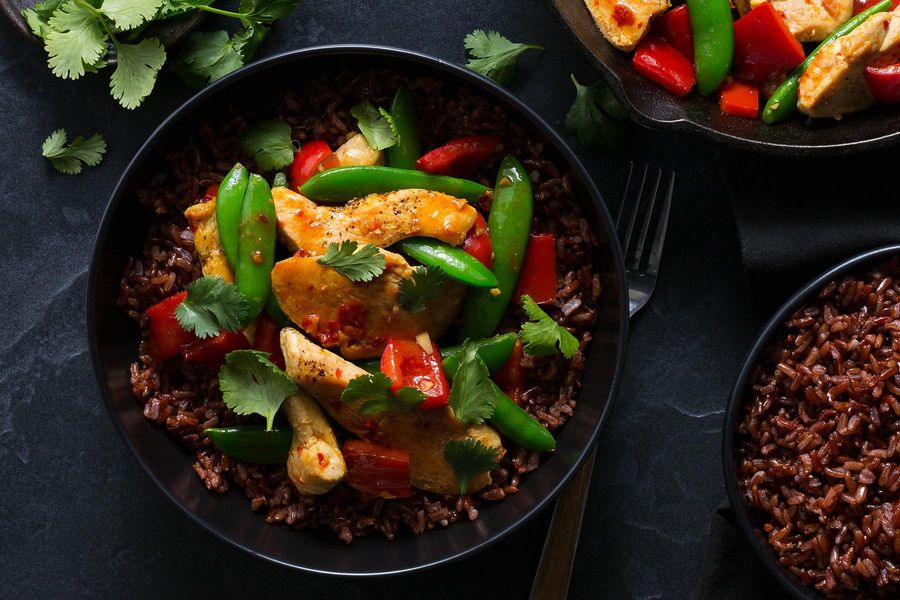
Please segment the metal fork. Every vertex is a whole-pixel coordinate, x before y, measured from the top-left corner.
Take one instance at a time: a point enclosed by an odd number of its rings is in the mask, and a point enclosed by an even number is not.
[[[632,317],[647,303],[655,288],[674,190],[675,174],[646,166],[635,168],[633,162],[630,167],[623,199],[616,221],[616,230],[625,260],[629,300],[629,313]],[[563,600],[567,595],[590,483],[596,448],[590,454],[557,501],[530,596],[530,600]],[[661,186],[664,186],[662,205],[657,207]],[[643,215],[639,232],[635,238],[635,226]]]

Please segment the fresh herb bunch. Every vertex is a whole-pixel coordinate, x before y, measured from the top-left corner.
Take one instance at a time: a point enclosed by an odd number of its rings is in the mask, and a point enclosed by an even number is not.
[[[289,13],[300,0],[241,0],[236,12],[213,7],[214,0],[46,0],[21,12],[32,32],[43,40],[52,74],[64,79],[78,79],[88,72],[95,73],[106,66],[109,58],[116,58],[116,67],[110,79],[111,94],[125,109],[137,108],[154,88],[158,73],[168,57],[158,37],[143,36],[149,24],[198,11],[203,11],[240,20],[241,26],[235,34],[219,31],[192,34],[176,63],[176,72],[191,83],[202,85],[221,77],[248,62],[265,37],[271,23]]]

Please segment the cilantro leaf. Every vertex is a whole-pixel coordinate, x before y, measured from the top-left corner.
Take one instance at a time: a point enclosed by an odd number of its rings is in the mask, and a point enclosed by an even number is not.
[[[135,44],[128,44],[120,43],[116,45],[117,57],[117,67],[110,80],[112,96],[125,108],[133,109],[140,105],[143,100],[152,90],[155,84],[158,72],[165,61],[166,54],[158,38],[147,38]]]
[[[33,7],[22,10],[21,13],[26,22],[34,35],[43,39],[52,30],[49,25],[49,20],[52,15],[62,3],[65,0],[48,0],[36,3]]]
[[[297,386],[288,376],[269,360],[267,353],[253,350],[238,350],[229,352],[219,374],[219,384],[225,404],[237,414],[241,415],[258,414],[266,418],[266,430],[271,431],[275,414],[285,399],[298,391]]]
[[[356,241],[346,240],[340,243],[329,243],[324,256],[317,260],[318,263],[332,268],[354,282],[368,282],[382,274],[385,269],[385,260],[378,248],[370,243],[360,247]]]
[[[115,24],[116,28],[123,31],[132,29],[140,25],[144,22],[153,19],[163,4],[163,0],[103,0],[99,10]]]
[[[55,76],[66,79],[77,79],[85,73],[86,65],[95,65],[107,52],[107,34],[101,30],[99,18],[81,5],[72,2],[60,5],[48,20],[49,30],[45,38],[45,48],[48,54],[48,64]]]
[[[587,86],[581,85],[572,74],[571,79],[576,89],[576,98],[566,116],[565,123],[566,127],[577,135],[579,142],[587,148],[596,150],[613,149],[621,146],[627,133],[628,125],[623,122],[627,116],[607,85],[601,80],[592,85]]]
[[[291,164],[293,160],[295,150],[292,144],[291,133],[291,126],[277,119],[270,119],[253,124],[241,137],[240,145],[243,152],[254,159],[258,167],[265,171],[277,170]]]
[[[232,40],[226,31],[219,30],[206,32],[194,32],[184,43],[177,58],[171,64],[171,69],[184,81],[196,87],[201,87],[218,79],[243,66],[243,62],[240,52],[235,48]]]
[[[357,119],[358,127],[370,146],[374,150],[382,150],[398,143],[399,137],[396,127],[390,114],[382,108],[377,108],[369,102],[363,102],[351,108],[351,115]]]
[[[265,23],[269,23],[288,15],[296,6],[300,0],[241,0],[239,11],[242,13],[248,13],[247,18]]]
[[[508,85],[512,80],[515,74],[516,62],[519,56],[528,50],[543,50],[542,46],[512,42],[497,32],[493,31],[474,30],[464,38],[464,45],[470,56],[467,67],[503,85]]]
[[[557,346],[565,358],[570,359],[579,348],[579,342],[569,331],[557,323],[538,306],[530,296],[524,294],[521,298],[522,305],[531,322],[527,322],[522,325],[520,337],[524,343],[524,350],[535,356],[546,356],[554,354],[557,350]]]
[[[497,449],[489,447],[477,440],[467,438],[463,440],[452,440],[447,443],[444,450],[444,457],[453,468],[458,478],[460,494],[466,494],[470,480],[480,473],[491,471],[499,463],[499,453]]]
[[[360,413],[368,415],[393,410],[412,410],[425,400],[425,394],[417,388],[411,387],[401,387],[395,392],[391,390],[392,381],[381,372],[370,374],[363,374],[349,381],[341,396],[341,401],[347,403],[366,400],[358,409]]]
[[[48,159],[57,171],[67,174],[77,174],[81,172],[83,163],[89,166],[95,166],[101,162],[103,155],[106,151],[106,143],[102,135],[96,134],[86,139],[81,136],[74,139],[71,144],[67,144],[67,134],[65,129],[58,129],[51,133],[42,144],[42,155]]]
[[[467,339],[462,345],[457,355],[459,366],[454,376],[449,398],[449,403],[457,419],[472,424],[479,424],[493,415],[497,400],[497,396],[491,383],[488,370],[484,362],[477,354],[477,348]]]
[[[226,283],[221,276],[207,276],[196,280],[187,286],[187,296],[176,309],[175,316],[179,324],[185,331],[192,332],[201,339],[218,335],[222,330],[237,331],[248,315],[248,303],[243,293],[234,284]]]
[[[413,313],[419,313],[425,310],[429,301],[438,296],[442,290],[446,277],[442,269],[435,267],[418,267],[413,270],[412,278],[402,278],[399,283],[399,303],[401,307]]]

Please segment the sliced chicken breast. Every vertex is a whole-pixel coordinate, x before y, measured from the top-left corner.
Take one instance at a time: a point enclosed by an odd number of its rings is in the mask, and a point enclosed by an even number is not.
[[[897,19],[895,13],[879,13],[872,16],[850,33],[823,46],[800,79],[798,109],[810,117],[833,117],[838,118],[844,114],[861,110],[875,103],[865,80],[865,68],[885,53],[882,49],[889,30],[896,28],[890,24]],[[891,41],[897,37],[892,34]]]
[[[820,41],[829,35],[839,26],[851,18],[853,14],[853,0],[737,0],[738,10],[743,14],[764,3],[769,1],[784,19],[792,34],[801,42]]]
[[[606,39],[618,49],[631,52],[649,30],[651,20],[668,9],[671,5],[669,0],[584,0],[586,5],[599,29]]]
[[[352,359],[381,356],[387,337],[412,339],[419,333],[426,332],[435,339],[445,332],[460,309],[465,291],[463,286],[449,281],[445,282],[441,293],[429,303],[425,311],[413,313],[399,306],[399,281],[412,277],[413,270],[403,256],[387,251],[382,251],[387,265],[383,274],[369,282],[353,282],[332,268],[319,264],[316,257],[295,256],[277,263],[271,273],[272,289],[284,313],[325,347],[339,347],[342,355]]]
[[[332,429],[317,403],[303,391],[286,399],[282,406],[293,430],[292,445],[287,464],[287,470],[290,479],[302,494],[317,495],[324,494],[345,478],[347,470],[339,445]]]
[[[190,206],[186,209],[184,214],[191,226],[194,236],[194,243],[195,249],[201,261],[203,276],[220,276],[227,282],[234,282],[234,274],[225,256],[221,243],[215,214],[216,202],[215,199]]]
[[[477,211],[465,201],[442,193],[418,189],[405,189],[383,194],[373,194],[340,206],[319,206],[301,195],[286,188],[276,188],[272,192],[277,214],[279,233],[283,241],[291,250],[318,257],[324,254],[329,243],[350,239],[362,244],[371,244],[384,248],[409,237],[422,236],[435,238],[455,246],[460,245],[477,217]]]
[[[344,404],[340,398],[349,381],[367,372],[331,352],[316,345],[296,330],[285,328],[281,334],[281,346],[285,358],[287,374],[319,403],[331,417],[345,428],[361,438],[392,448],[403,449],[409,452],[411,481],[413,486],[431,492],[443,494],[457,494],[459,483],[453,468],[444,458],[444,448],[450,440],[474,439],[491,448],[497,448],[501,455],[504,451],[499,435],[489,425],[469,425],[456,419],[449,408],[431,411],[392,411],[371,415],[362,415],[357,411],[363,401]],[[490,473],[480,473],[469,484],[468,491],[472,494],[490,483]]]

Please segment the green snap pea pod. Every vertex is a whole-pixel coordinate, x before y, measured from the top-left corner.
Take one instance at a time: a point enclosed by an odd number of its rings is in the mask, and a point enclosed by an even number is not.
[[[292,431],[290,427],[276,426],[270,431],[266,431],[263,426],[238,426],[223,428],[209,428],[205,430],[206,434],[223,453],[239,460],[259,464],[285,464],[289,454],[292,442]]]
[[[762,120],[767,124],[775,124],[791,116],[796,110],[799,97],[799,80],[821,49],[827,44],[851,32],[874,14],[888,10],[891,5],[891,0],[885,0],[858,14],[837,28],[819,44],[776,90],[767,102],[762,114]]]
[[[731,68],[734,51],[734,40],[733,19],[729,0],[687,0],[688,9],[694,41],[696,75],[698,90],[701,95],[708,96],[714,93],[726,78]]]
[[[399,139],[398,143],[386,149],[386,162],[388,166],[405,169],[415,169],[416,160],[421,156],[419,137],[411,94],[407,88],[399,88],[394,97],[389,111],[397,131]]]
[[[273,181],[272,187],[287,187],[287,177],[283,172],[279,172],[274,176]]]
[[[526,170],[516,158],[510,155],[504,158],[499,169],[488,221],[488,229],[494,252],[493,271],[498,281],[499,295],[495,290],[479,289],[469,289],[463,309],[463,322],[459,339],[475,339],[487,337],[494,333],[515,291],[531,228],[533,205],[532,185]]]
[[[216,220],[221,244],[228,262],[234,269],[237,261],[238,247],[238,235],[244,199],[249,179],[249,174],[246,168],[240,163],[236,163],[223,180],[218,189],[216,200]]]
[[[238,288],[246,296],[249,306],[247,322],[252,321],[261,311],[271,291],[270,274],[274,265],[276,234],[276,213],[270,189],[265,179],[256,174],[250,175],[243,206],[239,231],[237,259],[235,266],[235,282]]]
[[[495,288],[498,284],[498,279],[491,271],[471,255],[461,249],[431,238],[418,237],[405,239],[395,245],[401,252],[428,266],[441,268],[448,277],[471,287],[484,288]]]
[[[493,373],[501,368],[507,361],[515,344],[517,337],[516,333],[507,333],[493,337],[469,342],[475,347],[479,357],[483,360],[489,371]],[[459,365],[457,355],[462,346],[455,345],[445,347],[440,349],[442,357],[444,372],[455,373]],[[355,363],[365,370],[372,373],[378,372],[380,368],[380,359],[371,359]]]
[[[441,192],[473,202],[489,192],[489,188],[472,181],[447,176],[433,175],[419,171],[382,166],[350,166],[332,168],[316,174],[300,187],[300,193],[321,203],[340,203],[373,193],[381,193],[404,189],[417,188]]]

